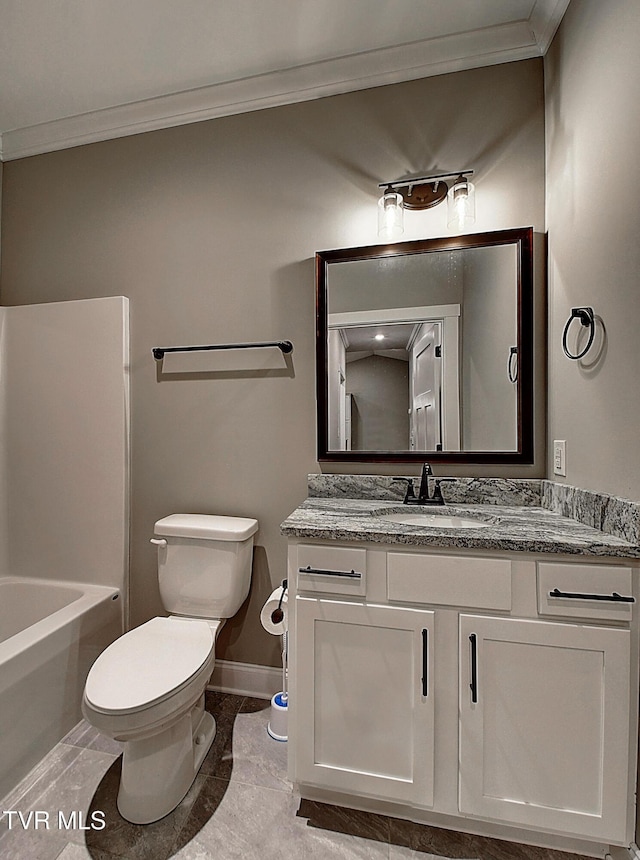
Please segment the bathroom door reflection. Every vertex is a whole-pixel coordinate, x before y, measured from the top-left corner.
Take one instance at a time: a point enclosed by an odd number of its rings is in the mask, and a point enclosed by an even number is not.
[[[424,324],[412,351],[411,373],[410,377],[411,397],[410,415],[411,423],[410,450],[442,450],[441,387],[441,323],[435,322]]]

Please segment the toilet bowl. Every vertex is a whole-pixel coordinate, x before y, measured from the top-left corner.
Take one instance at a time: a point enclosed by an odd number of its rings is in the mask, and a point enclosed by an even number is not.
[[[92,668],[85,687],[82,708],[85,718],[103,733],[124,743],[122,774],[117,803],[122,816],[133,823],[144,824],[157,820],[170,812],[182,799],[190,787],[215,737],[215,721],[204,709],[204,691],[212,673],[215,655],[215,631],[204,621],[157,617],[121,637],[100,656]]]
[[[253,519],[174,514],[156,523],[155,534],[166,536],[158,540],[161,595],[168,611],[190,609],[191,616],[156,617],[120,637],[99,656],[88,674],[81,708],[87,721],[108,736],[124,743],[121,778],[117,801],[120,814],[131,823],[148,824],[165,816],[178,805],[189,789],[215,737],[215,720],[204,708],[204,694],[215,664],[215,640],[226,618],[233,616],[247,595],[251,572],[251,548],[258,523]]]

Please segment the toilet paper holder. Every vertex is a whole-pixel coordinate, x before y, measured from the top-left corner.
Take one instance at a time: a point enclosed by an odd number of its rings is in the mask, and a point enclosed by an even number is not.
[[[284,612],[281,607],[288,584],[288,582],[285,578],[282,583],[282,589],[279,602],[277,607],[271,614],[271,620],[273,624],[279,624],[283,621],[284,617]]]

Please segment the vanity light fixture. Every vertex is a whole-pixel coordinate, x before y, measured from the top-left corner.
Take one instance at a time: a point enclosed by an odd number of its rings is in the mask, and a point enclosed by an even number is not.
[[[378,233],[381,239],[397,239],[404,231],[403,215],[404,209],[419,210],[431,208],[448,199],[448,227],[461,230],[475,221],[475,186],[466,178],[473,174],[473,169],[451,173],[414,177],[407,179],[381,183],[377,186],[385,190],[378,202]],[[444,180],[453,180],[450,184]]]

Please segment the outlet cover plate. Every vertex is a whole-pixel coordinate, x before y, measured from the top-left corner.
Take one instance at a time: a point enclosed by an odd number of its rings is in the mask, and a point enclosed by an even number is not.
[[[554,440],[553,447],[554,456],[553,467],[554,474],[560,476],[566,476],[566,440]]]

